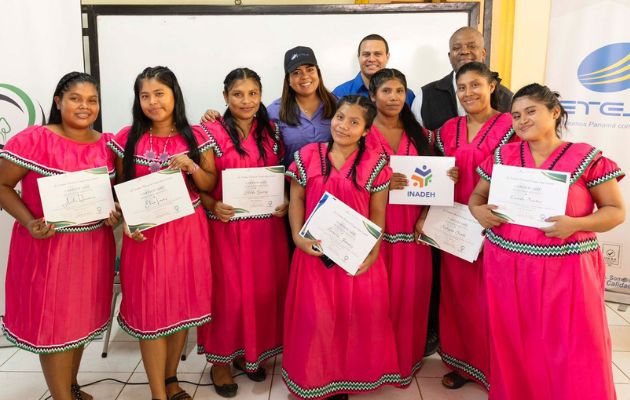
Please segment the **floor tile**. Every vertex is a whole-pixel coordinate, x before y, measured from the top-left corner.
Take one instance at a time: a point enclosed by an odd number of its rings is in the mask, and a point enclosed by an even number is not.
[[[81,366],[81,371],[86,372],[133,372],[140,362],[141,358],[139,350],[139,346],[137,342],[110,342],[108,355],[105,359],[101,357],[102,349],[99,342],[93,342],[85,349]]]
[[[84,372],[80,371],[78,377],[78,381],[82,386],[83,391],[92,395],[95,399],[112,400],[116,399],[126,385],[126,384],[112,381],[105,381],[86,386],[84,385],[107,378],[111,378],[126,382],[130,379],[131,373],[98,372]]]
[[[419,389],[417,383],[414,379],[409,387],[405,389],[396,388],[391,386],[385,386],[374,392],[357,395],[351,395],[349,399],[362,400],[360,399],[373,400],[381,400],[385,399],[390,400],[420,400],[421,398]]]
[[[630,351],[630,326],[609,326],[611,336],[612,340],[612,351]]]
[[[488,397],[487,392],[478,384],[469,383],[457,390],[453,390],[444,388],[441,383],[441,378],[429,378],[419,377],[417,379],[421,394],[423,400],[486,400]]]
[[[201,374],[208,363],[203,355],[198,355],[196,351],[196,344],[189,342],[186,351],[185,350],[186,358],[185,362],[180,360],[178,371],[180,373],[197,373]],[[144,373],[145,369],[142,361],[138,366],[136,372],[140,372]]]
[[[17,350],[17,352],[7,360],[0,366],[0,371],[17,372],[21,371],[24,372],[41,372],[41,367],[38,355],[24,350]]]
[[[421,368],[416,375],[418,377],[441,378],[442,376],[450,371],[444,364],[438,354],[433,354],[425,359]]]
[[[613,351],[612,357],[614,366],[615,364],[630,380],[630,352],[621,352]],[[621,383],[626,383],[624,382],[618,382]]]
[[[43,374],[40,372],[0,372],[0,388],[2,388],[0,398],[5,400],[12,399],[36,400],[41,398],[47,390],[47,388]]]
[[[616,384],[615,386],[617,394],[617,400],[630,400],[630,384]]]
[[[18,352],[18,349],[14,347],[8,347],[4,348],[0,348],[0,366],[1,366],[14,355]]]
[[[616,310],[616,306],[613,304],[606,304],[606,313],[609,326],[615,326],[619,325],[622,326],[626,326],[630,325],[630,323],[623,318]]]
[[[147,383],[145,384],[127,385],[125,386],[116,400],[126,400],[149,399],[151,398],[151,393],[146,375],[144,372],[137,372],[132,374],[129,380],[130,383]],[[201,377],[201,374],[179,374],[178,378],[182,381],[194,382],[196,384],[181,382],[179,385],[193,397],[197,388],[196,383],[198,383]],[[108,399],[101,399],[104,400],[110,400]]]
[[[630,379],[613,363],[612,367],[613,371],[613,382],[616,384],[624,383],[622,384],[630,383]]]
[[[269,398],[271,400],[296,400],[296,398],[291,394],[286,386],[283,381],[281,375],[274,375],[270,393]]]

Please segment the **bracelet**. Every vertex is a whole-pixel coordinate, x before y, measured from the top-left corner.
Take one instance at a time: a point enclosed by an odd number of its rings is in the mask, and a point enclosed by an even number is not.
[[[187,173],[189,175],[193,174],[195,172],[200,168],[199,165],[194,162],[193,163],[193,168],[188,170]]]

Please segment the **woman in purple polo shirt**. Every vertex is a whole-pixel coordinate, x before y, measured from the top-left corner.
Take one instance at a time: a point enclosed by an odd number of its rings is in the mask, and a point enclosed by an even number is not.
[[[268,108],[269,117],[280,129],[286,150],[284,162],[286,166],[290,165],[294,157],[294,153],[308,143],[325,142],[330,141],[330,122],[335,112],[336,97],[325,88],[315,55],[312,49],[308,47],[299,46],[289,50],[285,53],[284,62],[285,78],[281,97],[273,102]]]

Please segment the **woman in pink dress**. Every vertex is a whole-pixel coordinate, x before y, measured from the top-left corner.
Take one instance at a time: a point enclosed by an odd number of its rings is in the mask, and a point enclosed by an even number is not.
[[[488,388],[489,384],[489,365],[487,319],[487,308],[482,278],[483,268],[482,257],[471,263],[448,253],[442,252],[440,309],[440,347],[439,352],[444,362],[452,371],[443,377],[442,383],[446,388],[456,389],[465,384],[467,380],[473,380]],[[458,99],[468,114],[464,117],[456,117],[446,122],[436,133],[435,138],[436,146],[441,153],[447,156],[454,156],[460,172],[459,180],[455,186],[455,201],[462,204],[468,204],[469,197],[479,178],[475,172],[476,167],[497,148],[514,138],[510,114],[496,112],[496,98],[495,90],[498,84],[498,75],[492,72],[483,63],[475,62],[466,64],[459,69],[456,75],[457,91]]]
[[[114,270],[115,248],[111,226],[120,219],[120,213],[112,211],[109,219],[68,227],[57,226],[44,220],[43,209],[37,182],[39,178],[106,166],[112,180],[114,176],[114,158],[107,146],[113,135],[96,132],[91,128],[99,113],[97,82],[88,74],[72,72],[61,78],[55,90],[48,125],[30,127],[12,137],[0,152],[0,206],[16,219],[11,236],[6,282],[6,313],[1,324],[7,338],[19,348],[38,354],[49,391],[55,400],[83,399],[91,400],[92,396],[81,391],[76,381],[84,345],[106,330],[109,322]],[[21,197],[14,188],[21,181]]]
[[[396,338],[401,376],[403,386],[410,384],[424,357],[432,279],[431,254],[430,246],[419,245],[418,239],[428,208],[415,205],[398,205],[387,203],[386,216],[381,254],[388,273],[390,292],[390,313]],[[370,96],[376,107],[377,113],[374,122],[366,139],[366,145],[378,152],[382,152],[388,159],[393,155],[400,156],[425,156],[432,155],[427,132],[419,125],[405,101],[407,90],[406,77],[397,69],[382,69],[374,74],[370,81]],[[405,174],[394,172],[389,186],[389,190],[402,190],[409,184]]]
[[[596,232],[606,232],[624,221],[625,208],[618,182],[625,175],[614,162],[602,156],[601,151],[585,143],[564,142],[558,133],[567,115],[559,101],[558,94],[539,84],[529,84],[516,93],[512,105],[513,127],[523,142],[505,145],[479,167],[480,180],[471,196],[469,206],[476,219],[487,228],[484,253],[484,278],[488,301],[492,379],[489,396],[492,400],[573,399],[612,400],[616,398],[612,375],[611,344],[604,305],[605,263],[597,241]],[[570,173],[566,214],[546,219],[552,225],[540,229],[508,223],[491,212],[497,207],[487,204],[493,166],[498,164]]]
[[[116,162],[119,183],[165,169],[180,169],[187,185],[194,214],[142,231],[133,228],[131,233],[127,228],[122,247],[120,272],[123,297],[118,322],[127,333],[140,339],[140,348],[153,399],[182,400],[192,398],[179,386],[176,375],[179,360],[186,338],[188,328],[205,324],[211,320],[211,265],[208,253],[210,248],[207,221],[197,192],[212,190],[217,182],[210,150],[213,145],[200,127],[191,127],[186,119],[184,99],[175,75],[167,67],[147,67],[136,79],[134,86],[133,124],[119,132],[110,146],[118,156]]]
[[[216,189],[202,196],[203,205],[207,208],[210,228],[213,271],[213,302],[214,322],[198,329],[198,352],[213,364],[210,372],[216,393],[224,397],[235,397],[238,387],[233,380],[230,365],[245,372],[252,381],[260,382],[266,379],[264,361],[282,352],[282,328],[284,312],[284,301],[288,279],[289,263],[288,245],[284,219],[287,212],[288,202],[278,207],[273,213],[253,216],[239,216],[233,206],[223,202],[222,181],[220,177]],[[234,168],[272,167],[281,165],[282,145],[261,101],[262,88],[260,77],[251,69],[239,68],[229,72],[224,81],[224,97],[228,107],[223,116],[212,123],[206,122],[202,126],[210,138],[214,151],[211,156],[218,172]]]
[[[331,124],[332,141],[328,143],[315,143],[306,145],[298,152],[286,175],[292,177],[289,216],[296,249],[292,260],[284,329],[283,377],[290,391],[300,399],[348,399],[348,393],[361,393],[373,391],[384,385],[401,385],[394,333],[389,314],[389,293],[385,266],[378,254],[380,242],[376,245],[362,264],[356,276],[351,276],[339,266],[328,268],[321,258],[322,253],[312,248],[318,242],[300,237],[299,231],[323,195],[327,191],[379,226],[384,227],[388,185],[391,173],[386,160],[380,153],[366,148],[365,139],[376,112],[372,103],[365,97],[354,95],[341,98]]]

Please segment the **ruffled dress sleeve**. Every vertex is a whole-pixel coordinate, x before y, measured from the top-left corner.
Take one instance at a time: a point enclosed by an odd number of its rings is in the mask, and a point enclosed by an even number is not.
[[[586,187],[591,188],[613,179],[620,181],[626,175],[615,162],[603,156],[599,153],[597,157],[592,161],[583,176],[586,182]]]

